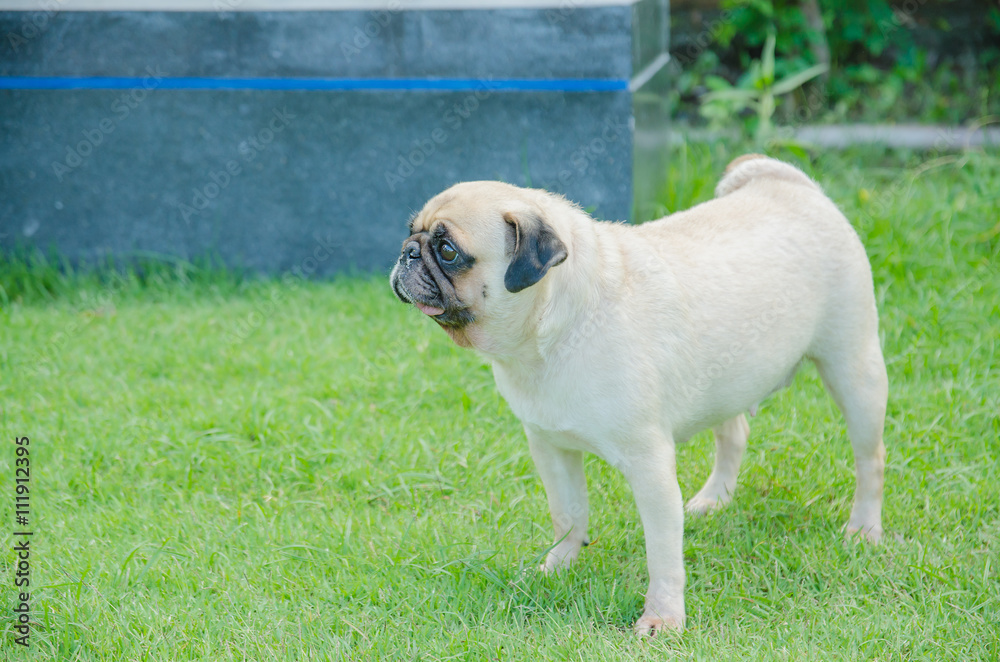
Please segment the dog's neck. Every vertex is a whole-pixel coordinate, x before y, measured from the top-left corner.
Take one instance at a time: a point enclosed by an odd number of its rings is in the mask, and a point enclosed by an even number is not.
[[[596,317],[607,314],[614,303],[614,292],[621,292],[624,269],[619,243],[614,239],[618,232],[628,229],[594,221],[581,210],[556,228],[567,249],[568,257],[563,263],[551,269],[542,280],[531,288],[533,296],[531,307],[512,316],[528,322],[507,325],[496,334],[500,337],[489,337],[484,329],[479,333],[470,329],[469,338],[473,345],[486,360],[507,370],[541,370],[548,364],[557,364],[565,360],[567,353],[584,340],[580,335],[596,328]]]

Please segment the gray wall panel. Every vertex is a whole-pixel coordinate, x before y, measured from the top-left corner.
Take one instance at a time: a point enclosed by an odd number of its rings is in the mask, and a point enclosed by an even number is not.
[[[72,259],[87,262],[152,253],[193,258],[213,253],[229,263],[272,274],[308,264],[316,251],[334,250],[314,271],[324,276],[347,268],[386,269],[397,255],[408,216],[432,196],[457,181],[495,179],[556,190],[605,219],[649,218],[651,211],[633,203],[633,180],[645,182],[643,196],[651,200],[663,172],[658,160],[665,128],[659,95],[625,90],[634,67],[646,69],[665,45],[666,1],[644,0],[638,4],[598,7],[564,3],[540,9],[255,12],[0,12],[0,89],[0,119],[0,253],[21,245],[56,250]],[[478,81],[465,91],[356,91],[267,89],[287,78],[378,79]],[[103,89],[109,82],[84,82],[85,89],[37,90],[18,77],[42,77],[77,86],[77,77],[133,77],[150,89]],[[618,91],[564,92],[574,79],[603,80]],[[521,81],[553,85],[549,91],[512,91]],[[230,78],[248,79],[244,89],[219,89]],[[645,146],[633,152],[637,133]],[[185,89],[197,83],[216,89]]]
[[[469,179],[496,179],[560,190],[604,218],[627,219],[631,203],[631,101],[628,93],[550,93],[497,92],[484,89],[476,93],[215,91],[153,90],[125,115],[121,91],[0,91],[0,236],[3,244],[27,243],[42,248],[54,246],[74,260],[94,261],[108,254],[131,256],[147,251],[190,258],[210,253],[254,270],[276,272],[299,266],[316,250],[318,238],[336,244],[334,255],[319,266],[317,274],[330,274],[345,268],[386,269],[397,254],[409,214],[449,184]]]
[[[31,39],[0,41],[0,76],[138,76],[152,65],[165,76],[288,77],[474,77],[491,75],[500,78],[628,78],[631,73],[630,7],[616,6],[574,11],[558,21],[541,9],[368,12],[62,12],[53,14]],[[0,12],[0,35],[24,33],[24,12]]]

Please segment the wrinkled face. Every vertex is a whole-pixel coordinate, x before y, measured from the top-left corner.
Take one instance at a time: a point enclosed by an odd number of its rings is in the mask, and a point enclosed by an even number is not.
[[[429,227],[421,227],[411,223],[413,234],[404,241],[402,251],[391,277],[393,289],[399,299],[412,304],[447,329],[459,331],[475,320],[472,301],[460,294],[462,282],[470,280],[469,274],[477,260],[459,241],[454,230],[447,221],[437,220]]]
[[[394,292],[401,301],[412,304],[439,324],[457,344],[467,347],[473,346],[476,328],[497,321],[494,311],[512,309],[511,297],[540,280],[547,270],[566,258],[565,246],[537,214],[525,209],[522,189],[493,182],[471,182],[457,185],[432,199],[410,223],[410,235],[403,243],[402,250],[390,278]]]

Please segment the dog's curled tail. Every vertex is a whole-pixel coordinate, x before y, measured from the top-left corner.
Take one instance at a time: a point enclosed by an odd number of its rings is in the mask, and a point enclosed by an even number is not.
[[[807,185],[821,192],[820,186],[799,169],[787,163],[759,154],[751,153],[738,157],[729,163],[722,178],[715,189],[716,198],[730,194],[755,179],[761,178],[776,179]]]

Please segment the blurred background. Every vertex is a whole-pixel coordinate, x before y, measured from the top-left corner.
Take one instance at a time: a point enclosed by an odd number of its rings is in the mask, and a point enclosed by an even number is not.
[[[759,59],[768,35],[774,33],[775,76],[780,79],[818,64],[830,67],[821,76],[782,95],[775,109],[774,121],[793,124],[812,123],[930,124],[963,125],[1000,112],[998,68],[1000,61],[1000,5],[988,0],[912,0],[898,3],[885,0],[791,0],[739,2],[735,0],[676,0],[671,3],[672,55],[681,71],[671,92],[675,117],[697,122],[707,118],[719,125],[727,124],[723,115],[699,102],[704,92],[736,86],[747,89],[760,79],[753,62]]]
[[[310,0],[282,3],[253,0],[55,0],[0,3],[0,146],[0,247],[5,252],[52,253],[75,264],[166,259],[215,262],[226,267],[276,275],[298,268],[317,276],[387,269],[407,217],[435,193],[462,179],[496,179],[563,192],[601,219],[643,221],[675,209],[664,197],[671,146],[690,140],[749,141],[749,146],[843,146],[860,142],[922,149],[971,147],[996,138],[1000,60],[1000,10],[995,2],[929,0],[844,2],[701,0],[504,0],[499,2]]]

